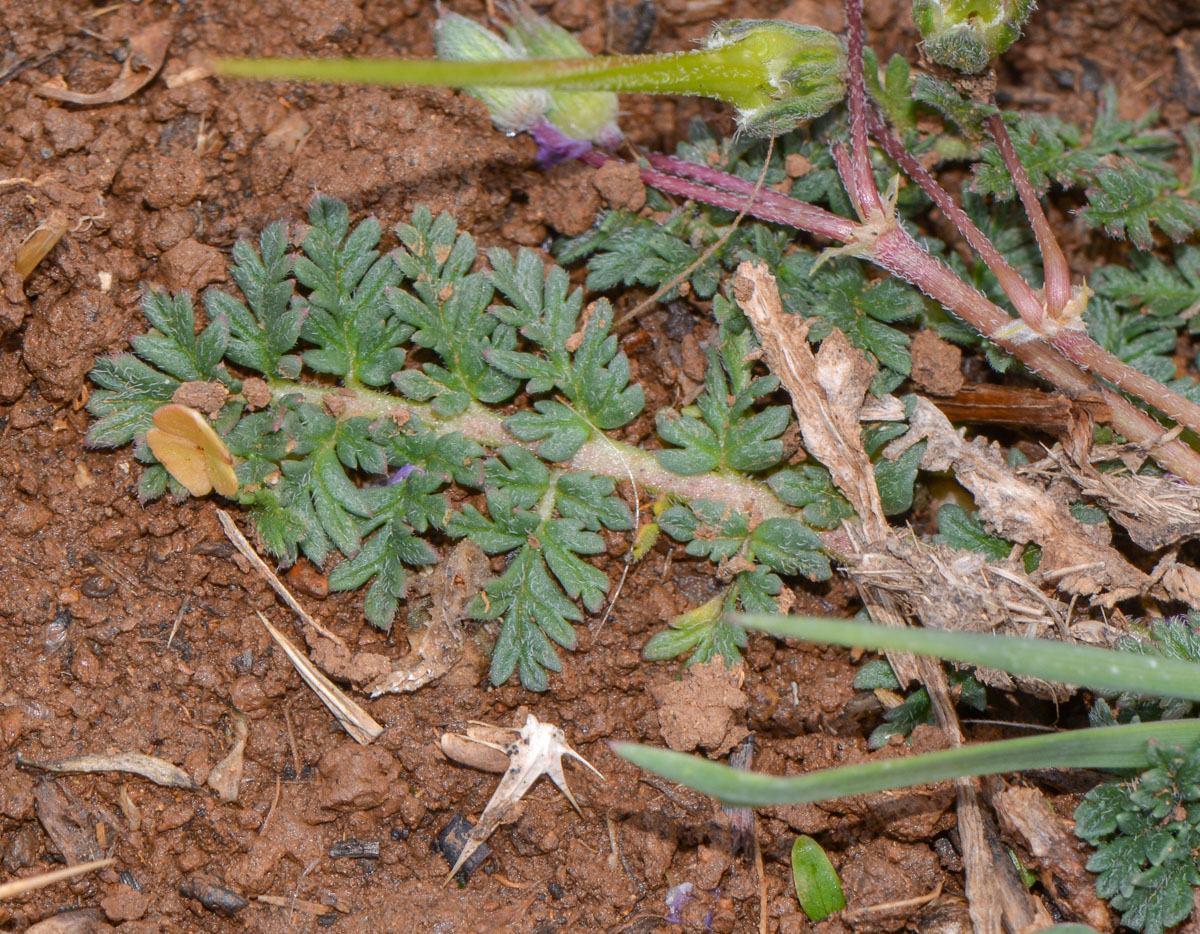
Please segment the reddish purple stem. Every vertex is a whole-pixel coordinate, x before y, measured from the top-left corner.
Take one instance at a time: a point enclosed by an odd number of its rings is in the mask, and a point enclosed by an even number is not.
[[[885,212],[874,181],[868,146],[866,118],[866,97],[863,67],[864,31],[861,0],[846,0],[845,9],[848,51],[847,60],[847,99],[850,115],[851,142],[850,159],[843,178],[861,219],[866,220],[875,215],[881,215]]]
[[[1001,114],[995,114],[988,118],[988,126],[1013,181],[1037,240],[1043,261],[1046,300],[1046,304],[1051,317],[1057,317],[1071,299],[1070,269],[1065,256],[1041,205],[1040,201],[1020,160]]]
[[[890,131],[879,114],[872,111],[869,118],[872,134],[887,153],[914,182],[924,191],[967,241],[971,247],[997,277],[1002,289],[1027,323],[1034,327],[1039,327],[1043,313],[1042,305],[1035,292],[949,194]]]
[[[656,168],[641,169],[641,181],[666,193],[737,212],[746,207],[748,197],[753,194],[754,184],[727,173],[697,165],[672,157],[652,154],[647,157],[652,165],[665,167],[668,171],[660,171]],[[856,227],[854,222],[817,207],[763,188],[747,212],[762,220],[789,226],[840,241],[850,240]],[[583,162],[598,167],[614,158],[593,150],[580,157]]]

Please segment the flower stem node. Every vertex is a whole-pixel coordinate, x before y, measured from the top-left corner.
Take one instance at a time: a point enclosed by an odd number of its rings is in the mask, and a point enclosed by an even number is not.
[[[990,336],[992,340],[1018,344],[1041,340],[1052,340],[1064,332],[1075,331],[1086,333],[1086,325],[1083,318],[1092,290],[1083,283],[1072,287],[1070,300],[1066,304],[1056,315],[1045,305],[1039,322],[1029,322],[1023,319],[1014,319],[1012,323],[995,330]]]
[[[986,69],[992,59],[1005,51],[1021,35],[1021,28],[1035,7],[1034,0],[913,0],[912,16],[924,40],[925,52],[933,62],[973,75]]]
[[[900,176],[896,175],[891,178],[888,189],[882,196],[882,211],[875,211],[856,227],[852,237],[842,247],[828,247],[822,251],[809,273],[810,277],[825,263],[840,256],[847,256],[872,260],[875,246],[880,237],[898,226],[896,218],[896,208],[899,191]]]

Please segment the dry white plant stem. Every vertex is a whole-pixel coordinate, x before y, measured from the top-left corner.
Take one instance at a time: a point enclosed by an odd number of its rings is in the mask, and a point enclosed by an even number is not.
[[[116,863],[115,858],[105,858],[55,870],[45,873],[0,884],[0,900],[6,900],[92,871],[109,867]]]
[[[479,820],[470,830],[463,847],[445,882],[449,882],[478,848],[500,824],[511,822],[520,815],[520,800],[542,774],[548,775],[582,817],[582,812],[567,784],[562,765],[564,755],[579,761],[604,781],[604,776],[568,745],[561,729],[549,723],[543,723],[530,713],[520,730],[475,723],[468,727],[466,736],[447,734],[442,737],[443,750],[452,758],[492,772],[497,757],[485,755],[477,760],[463,747],[472,743],[507,757],[503,776]]]
[[[277,576],[262,559],[241,532],[229,514],[223,510],[217,509],[217,514],[223,529],[233,545],[268,582],[280,597],[306,624],[326,638],[341,646],[345,646],[344,640],[318,623],[301,605]]]
[[[24,767],[59,773],[98,772],[117,771],[137,774],[160,786],[196,790],[197,786],[182,769],[162,759],[139,753],[123,752],[110,755],[98,754],[89,754],[49,761],[30,760],[18,755],[17,762]]]

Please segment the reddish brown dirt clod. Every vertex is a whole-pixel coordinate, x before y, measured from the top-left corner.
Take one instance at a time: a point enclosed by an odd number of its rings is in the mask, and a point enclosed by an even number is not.
[[[936,396],[952,396],[961,389],[965,381],[962,371],[962,353],[961,349],[940,338],[932,332],[923,330],[914,335],[911,344],[912,365],[911,378],[918,387]]]

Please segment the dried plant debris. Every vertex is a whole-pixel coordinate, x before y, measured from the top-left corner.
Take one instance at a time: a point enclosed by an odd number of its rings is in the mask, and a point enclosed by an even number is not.
[[[229,752],[211,771],[206,782],[209,787],[213,789],[221,800],[228,803],[237,800],[244,769],[244,752],[248,736],[248,728],[246,718],[239,712],[234,714],[233,721],[234,742]]]
[[[508,759],[508,766],[497,788],[479,820],[472,828],[446,880],[453,878],[497,827],[517,819],[521,813],[520,801],[542,773],[548,775],[582,817],[582,812],[567,784],[562,766],[563,755],[577,760],[603,780],[603,775],[568,745],[561,729],[549,723],[540,722],[533,714],[528,714],[524,726],[519,729],[498,727],[479,723],[472,724],[465,735],[456,738],[504,753]],[[448,749],[443,736],[443,750]]]
[[[229,514],[218,508],[217,515],[223,529],[231,542],[239,552],[270,584],[286,605],[294,611],[306,625],[338,645],[344,646],[344,640],[320,625],[303,607],[257,553],[238,528]]]
[[[36,87],[33,92],[43,97],[81,105],[100,105],[118,102],[130,96],[150,82],[163,66],[167,49],[172,37],[172,26],[165,20],[149,26],[130,37],[128,41],[127,55],[116,79],[104,90],[93,93],[73,92],[62,83],[43,84]]]
[[[0,885],[0,902],[92,871],[109,867],[117,861],[113,858],[106,858],[59,869],[33,876],[14,880]]]
[[[1084,868],[1089,854],[1073,832],[1073,823],[1058,812],[1038,789],[1010,784],[994,777],[990,795],[1001,829],[1007,838],[1019,842],[1031,855],[1047,896],[1058,901],[1064,916],[1076,916],[1099,931],[1112,930],[1113,920],[1107,906],[1096,894],[1094,877]]]
[[[861,441],[860,418],[875,369],[836,327],[823,341],[815,356],[807,343],[809,321],[784,313],[776,281],[765,264],[740,263],[732,288],[737,301],[756,332],[770,371],[777,375],[790,397],[806,450],[827,468],[836,488],[849,501],[861,523],[866,542],[883,542],[891,535],[872,466]],[[891,596],[865,585],[859,592],[872,617],[882,624],[899,627],[907,624]],[[928,682],[934,666],[906,654],[892,652],[887,657],[902,684],[918,680]]]
[[[986,555],[922,542],[907,532],[891,538],[882,546],[861,547],[856,555],[849,559],[848,574],[856,584],[866,584],[892,595],[899,605],[929,628],[1060,639],[1113,646],[1124,633],[1122,629],[1084,617],[1070,621],[1069,606],[1048,595],[1012,560],[988,561]],[[1074,693],[1073,687],[981,668],[975,674],[983,683],[1006,691],[1018,686],[1037,696],[1056,701],[1064,700]]]
[[[60,773],[117,771],[138,774],[161,786],[193,790],[197,787],[190,777],[180,768],[162,759],[139,753],[124,752],[110,755],[90,754],[49,761],[31,760],[18,755],[17,762],[24,767]]]
[[[68,221],[65,214],[55,211],[44,221],[23,241],[16,254],[13,267],[23,283],[34,270],[59,242],[68,229]]]
[[[1049,451],[1047,458],[1019,469],[1019,475],[1045,482],[1066,478],[1077,489],[1081,498],[1102,508],[1127,531],[1135,544],[1149,552],[1200,537],[1200,489],[1173,477],[1141,474],[1136,472],[1144,455],[1137,457],[1132,467],[1123,463],[1114,470],[1099,471],[1090,466],[1081,469],[1056,448]],[[1093,461],[1098,457],[1110,462],[1120,460],[1125,452],[1105,447],[1094,450]]]
[[[823,341],[815,356],[807,344],[807,323],[784,313],[776,281],[765,264],[740,263],[733,286],[735,296],[759,338],[768,366],[789,393],[806,449],[827,468],[840,493],[849,500],[861,522],[854,548],[879,547],[892,537],[870,462],[862,445],[859,419],[875,369],[836,327]],[[986,845],[985,822],[974,786],[967,780],[956,781],[958,820],[964,855],[967,895],[976,929],[999,931],[1002,916],[1013,929],[1027,928],[1041,907],[997,861],[998,855]],[[917,679],[926,686],[937,721],[955,746],[964,741],[942,665],[933,659],[892,652],[887,655],[893,670],[903,684]],[[898,627],[908,623],[895,594],[860,581],[860,594],[872,617],[881,624]]]
[[[117,825],[116,819],[98,805],[80,798],[54,780],[46,779],[34,788],[34,801],[37,818],[56,849],[69,865],[91,862],[105,857]]]
[[[968,443],[931,401],[918,399],[910,420],[911,432],[893,442],[884,455],[894,457],[911,445],[923,441],[927,443],[920,467],[933,472],[952,471],[957,481],[973,493],[980,519],[995,533],[1017,543],[1035,542],[1043,549],[1039,573],[1043,581],[1053,582],[1065,594],[1090,597],[1092,602],[1107,607],[1144,592],[1149,583],[1148,576],[1132,565],[1109,544],[1110,533],[1106,525],[1085,525],[1074,518],[1066,506],[1043,489],[1022,479],[1007,465],[998,446],[978,438]]]
[[[467,606],[483,589],[492,576],[488,559],[479,546],[464,539],[452,549],[446,560],[429,575],[429,590],[432,600],[428,624],[409,655],[394,664],[390,672],[369,686],[372,698],[387,693],[411,692],[441,677],[457,663],[463,654],[463,633],[458,623],[467,615]]]
[[[262,613],[258,612],[259,619],[272,637],[283,650],[302,678],[327,707],[350,736],[362,745],[368,744],[380,735],[384,728],[359,705],[338,688],[300,651],[287,640],[266,618]]]

